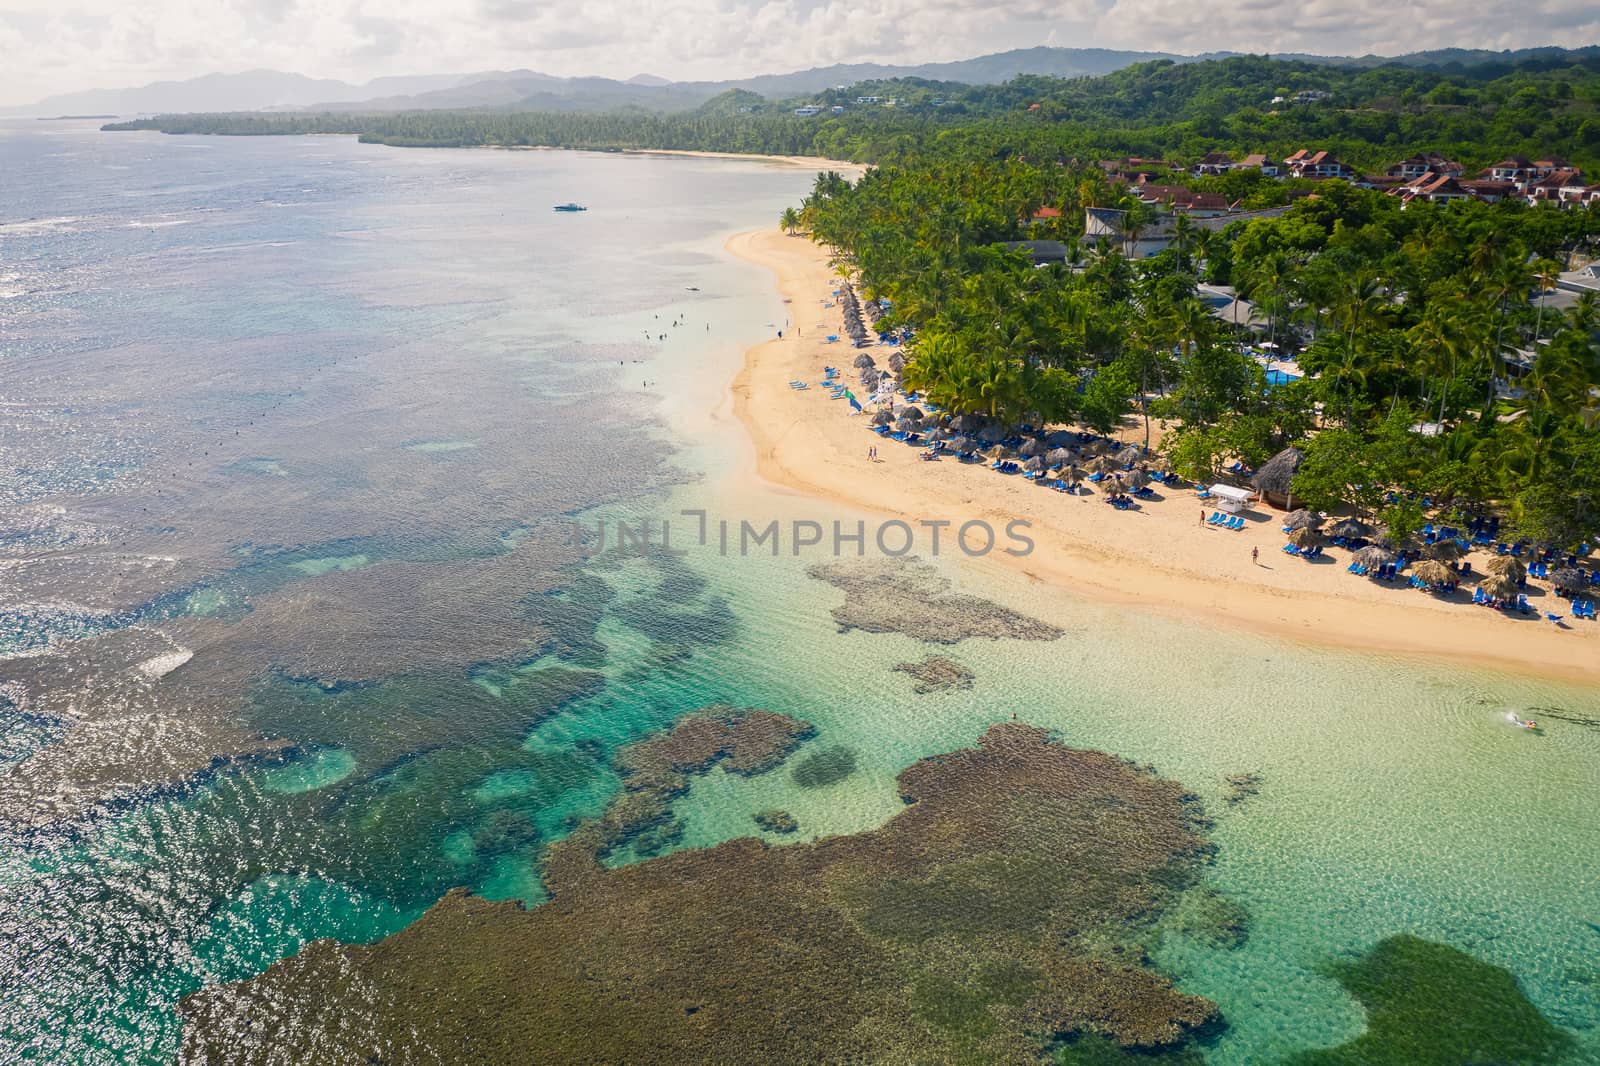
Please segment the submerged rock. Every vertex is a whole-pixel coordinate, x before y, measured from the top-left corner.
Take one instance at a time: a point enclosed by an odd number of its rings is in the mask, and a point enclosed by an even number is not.
[[[1259,793],[1264,777],[1258,772],[1242,772],[1229,775],[1226,780],[1228,790],[1224,798],[1226,803],[1231,807],[1236,806]]]
[[[857,629],[873,633],[897,632],[928,643],[954,644],[968,638],[1055,640],[1064,633],[1059,628],[975,596],[950,592],[951,583],[930,565],[909,557],[902,559],[867,559],[815,564],[807,569],[808,575],[845,591],[845,603],[831,612],[841,632]]]
[[[784,810],[770,809],[757,812],[752,816],[755,823],[762,829],[766,831],[783,834],[790,834],[796,832],[800,826],[792,814]]]
[[[990,728],[976,747],[922,760],[898,777],[906,808],[877,830],[774,848],[750,837],[593,874],[533,910],[452,892],[404,931],[369,946],[318,941],[247,982],[203,989],[182,1001],[186,1062],[352,1061],[585,1064],[615,1062],[758,1064],[813,1061],[1034,1063],[1060,1034],[1094,1034],[1118,1049],[1173,1050],[1217,1014],[1211,1002],[1179,991],[1147,964],[1135,941],[1195,876],[1208,851],[1184,788],[1103,753],[1066,748],[1041,729],[1010,723]],[[653,795],[653,786],[620,795],[623,806]]]
[[[892,668],[897,672],[908,674],[914,679],[913,691],[920,694],[951,690],[971,689],[976,676],[960,664],[940,656],[930,656],[918,662],[903,662]]]
[[[845,779],[855,772],[857,759],[854,749],[843,746],[834,746],[812,754],[799,761],[791,772],[792,779],[801,787],[809,789],[825,787]]]

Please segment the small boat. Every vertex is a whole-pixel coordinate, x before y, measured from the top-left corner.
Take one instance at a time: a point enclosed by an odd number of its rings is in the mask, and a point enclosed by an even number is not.
[[[1517,727],[1525,730],[1534,731],[1538,731],[1538,725],[1534,720],[1528,719],[1523,719],[1513,712],[1508,711],[1506,715],[1508,721]]]
[[[572,202],[564,204],[557,205],[552,209],[558,212],[579,212],[586,211],[588,207]]]

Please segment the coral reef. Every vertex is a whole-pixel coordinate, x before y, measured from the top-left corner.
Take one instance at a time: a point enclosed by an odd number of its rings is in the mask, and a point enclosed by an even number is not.
[[[1228,776],[1226,780],[1228,790],[1224,798],[1227,805],[1231,807],[1237,806],[1252,797],[1258,794],[1265,777],[1258,772],[1240,772]]]
[[[601,871],[604,858],[626,841],[642,841],[641,854],[652,854],[673,844],[682,831],[671,817],[671,801],[688,788],[690,775],[705,773],[719,763],[729,772],[750,776],[771,771],[815,731],[809,723],[776,712],[716,705],[680,718],[671,730],[620,749],[612,763],[622,779],[623,789],[599,818],[586,821],[547,850],[543,862],[544,882],[554,895]]]
[[[351,1061],[581,1064],[615,1062],[758,1064],[823,1061],[1034,1064],[1060,1035],[1091,1034],[1107,1049],[1175,1050],[1217,1014],[1209,1001],[1180,992],[1149,966],[1135,942],[1196,876],[1208,851],[1185,788],[1106,754],[1067,748],[1038,728],[1011,723],[991,727],[976,747],[922,760],[899,775],[905,809],[876,830],[780,847],[745,838],[613,869],[597,869],[533,910],[452,892],[401,933],[367,946],[318,941],[250,981],[204,989],[183,1000],[185,1062]],[[614,807],[651,806],[656,788],[706,764],[702,746],[669,736],[632,752],[641,788],[624,790]],[[628,824],[633,814],[607,811],[614,825]]]
[[[845,594],[845,603],[831,612],[841,631],[857,629],[872,633],[900,633],[927,643],[954,644],[969,638],[1054,640],[1062,636],[1063,630],[981,598],[949,591],[952,584],[933,567],[912,557],[887,559],[855,560],[814,564],[806,570],[809,576],[840,588]]]
[[[918,662],[901,662],[892,669],[907,674],[914,679],[913,691],[919,694],[972,688],[975,675],[962,665],[942,656],[930,656]]]

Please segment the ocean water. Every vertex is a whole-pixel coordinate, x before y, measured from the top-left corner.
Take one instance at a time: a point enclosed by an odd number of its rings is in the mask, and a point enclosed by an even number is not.
[[[1228,1026],[1204,1052],[1211,1063],[1261,1063],[1358,1036],[1365,1016],[1325,966],[1399,932],[1440,940],[1512,972],[1531,1001],[1575,1039],[1574,1062],[1600,1062],[1600,739],[1595,692],[1529,678],[1275,642],[1073,599],[985,561],[931,559],[955,584],[1061,626],[1051,643],[969,641],[937,650],[900,635],[839,631],[830,614],[843,594],[805,575],[810,557],[726,554],[691,537],[687,508],[736,521],[865,518],[754,483],[748,446],[722,398],[745,348],[789,319],[765,276],[720,254],[728,233],[771,223],[810,186],[809,170],[738,161],[565,153],[390,150],[332,138],[218,139],[98,134],[89,123],[0,124],[0,988],[0,1061],[164,1062],[175,1052],[177,998],[205,983],[245,979],[317,936],[367,942],[399,929],[452,886],[538,903],[537,850],[604,805],[617,786],[607,754],[709,702],[768,707],[812,720],[819,733],[799,755],[846,747],[854,771],[827,786],[805,788],[785,770],[748,779],[713,770],[678,803],[688,847],[755,833],[754,811],[788,809],[806,838],[874,826],[900,809],[894,776],[914,759],[965,744],[1014,714],[1184,781],[1215,819],[1209,884],[1249,912],[1250,937],[1232,950],[1170,934],[1151,944],[1156,963],[1222,1008]],[[683,558],[579,552],[562,524],[672,519]],[[946,653],[976,674],[971,690],[918,695],[894,664]],[[1228,775],[1258,774],[1259,793],[1230,804]],[[1546,730],[1529,736],[1504,720],[1533,708]],[[563,216],[549,207],[574,198],[592,210]]]

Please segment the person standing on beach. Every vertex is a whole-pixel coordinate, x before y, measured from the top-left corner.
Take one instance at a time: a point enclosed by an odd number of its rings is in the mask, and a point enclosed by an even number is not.
[[[1206,514],[1204,508],[1202,508],[1201,515],[1201,524],[1205,524]]]
[[[1259,565],[1258,558],[1259,560],[1259,547],[1252,547],[1251,556],[1253,565]]]

